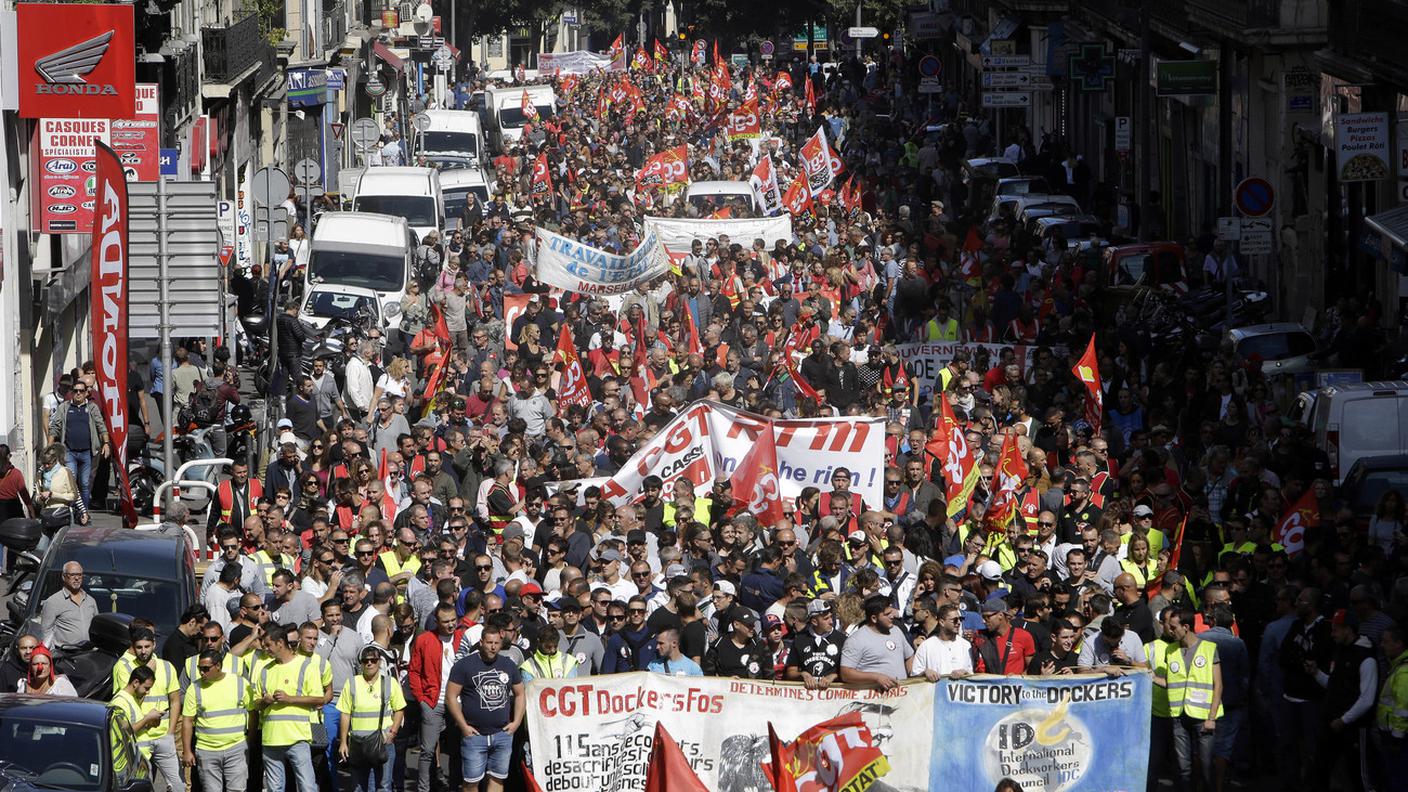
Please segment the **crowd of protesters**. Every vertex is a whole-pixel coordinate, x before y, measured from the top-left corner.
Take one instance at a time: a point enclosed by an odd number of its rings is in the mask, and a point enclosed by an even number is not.
[[[1183,788],[1225,789],[1232,779],[1279,776],[1284,788],[1390,786],[1408,770],[1408,591],[1403,497],[1391,492],[1366,528],[1337,498],[1325,454],[1286,415],[1293,392],[1225,349],[1167,357],[1114,323],[1092,259],[970,204],[963,160],[1001,152],[1114,223],[1115,195],[1051,140],[998,140],[958,97],[916,93],[912,57],[897,51],[825,72],[812,60],[783,70],[734,69],[730,107],[754,91],[768,112],[764,138],[785,187],[798,176],[798,146],[823,127],[859,191],[858,207],[826,194],[794,219],[795,239],[773,245],[724,237],[699,240],[671,274],[614,300],[560,293],[534,278],[531,240],[534,223],[616,253],[636,247],[644,214],[693,215],[661,190],[636,189],[635,174],[652,154],[685,143],[694,179],[747,180],[759,149],[725,139],[710,100],[689,88],[714,66],[655,65],[628,73],[642,100],[622,105],[598,100],[621,76],[596,73],[559,86],[558,107],[492,161],[499,189],[486,206],[471,199],[454,230],[422,241],[399,325],[356,348],[341,379],[323,366],[293,376],[275,450],[264,471],[237,461],[211,509],[209,541],[217,553],[178,637],[134,628],[132,660],[114,684],[160,770],[194,764],[206,788],[242,789],[248,777],[282,789],[286,768],[303,791],[352,767],[357,789],[501,789],[525,740],[523,685],[529,680],[641,671],[879,687],[972,674],[1152,673],[1155,684],[1150,774]],[[865,502],[845,469],[795,499],[784,520],[761,525],[723,478],[697,487],[649,476],[631,504],[610,504],[598,488],[561,483],[614,473],[686,405],[705,398],[774,417],[868,415],[888,420],[883,498]],[[980,461],[977,488],[954,505],[930,443],[945,399]],[[1029,470],[1016,517],[1003,526],[986,519],[993,470],[1005,438],[1014,435]],[[103,445],[77,392],[49,423],[71,460]],[[557,398],[563,325],[585,367],[592,404],[566,407]],[[960,349],[931,383],[904,365],[898,343],[956,341]],[[1072,365],[1094,335],[1106,408],[1096,431]],[[1278,541],[1281,518],[1311,490],[1321,516],[1293,557]],[[19,642],[5,669],[7,686],[34,678],[35,642]],[[223,731],[230,709],[252,711],[258,737]],[[533,198],[533,162],[546,152],[554,190]],[[523,314],[505,322],[505,295],[531,294]],[[793,373],[780,359],[795,338],[806,339]],[[680,95],[694,112],[665,114]],[[1210,239],[1188,242],[1214,256]]]

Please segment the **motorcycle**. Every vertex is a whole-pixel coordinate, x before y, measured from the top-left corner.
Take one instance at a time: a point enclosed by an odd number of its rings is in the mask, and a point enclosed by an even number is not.
[[[370,315],[360,311],[357,315],[329,319],[326,325],[319,329],[305,323],[309,333],[302,346],[300,362],[300,373],[306,375],[311,373],[315,361],[322,360],[334,375],[339,383],[343,382],[346,360],[369,335]],[[258,393],[267,393],[276,362],[273,355],[265,354],[255,372],[255,385]]]
[[[153,513],[156,492],[168,476],[163,459],[164,454],[161,439],[152,439],[142,450],[140,454],[129,460],[128,471],[134,506],[140,515],[147,516]],[[177,466],[193,459],[212,458],[215,454],[208,437],[214,426],[195,428],[173,438],[173,451]],[[216,483],[220,471],[216,465],[199,465],[187,471],[185,478]],[[195,490],[182,493],[181,498],[194,512],[204,508],[211,497],[206,490]]]

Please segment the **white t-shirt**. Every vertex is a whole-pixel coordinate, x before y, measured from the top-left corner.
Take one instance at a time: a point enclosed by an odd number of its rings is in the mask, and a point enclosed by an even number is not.
[[[438,707],[444,704],[447,686],[455,652],[453,637],[440,637],[442,644],[442,654],[439,690],[436,705]]]
[[[947,675],[955,671],[973,671],[970,643],[960,635],[951,641],[944,641],[934,635],[924,640],[914,655],[911,676],[923,676],[927,670],[932,670],[941,675]]]

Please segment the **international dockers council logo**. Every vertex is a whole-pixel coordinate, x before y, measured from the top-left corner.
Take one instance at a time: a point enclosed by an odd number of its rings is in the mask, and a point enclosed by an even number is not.
[[[116,31],[109,31],[38,59],[34,62],[34,68],[46,84],[35,85],[35,91],[39,94],[71,94],[76,95],[107,94],[116,95],[116,88],[109,84],[89,84],[84,78],[98,66],[108,50]]]
[[[1081,720],[1068,713],[1068,702],[1063,701],[1053,709],[1029,708],[1010,714],[995,724],[986,737],[983,761],[986,774],[993,782],[1006,777],[1014,778],[1023,788],[1058,792],[1074,788],[1090,765],[1093,749],[1089,730]]]

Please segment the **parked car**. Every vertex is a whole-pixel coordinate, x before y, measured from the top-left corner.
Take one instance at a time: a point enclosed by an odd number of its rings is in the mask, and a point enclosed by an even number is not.
[[[56,648],[56,671],[70,674],[81,695],[107,696],[111,667],[126,646],[126,623],[133,617],[149,618],[156,626],[159,645],[176,630],[181,613],[197,602],[194,550],[185,532],[170,527],[136,530],[118,527],[70,526],[59,529],[40,557],[35,550],[39,543],[39,529],[24,530],[32,520],[8,520],[0,526],[0,542],[13,553],[20,554],[8,590],[7,617],[0,629],[0,651],[7,651],[17,635],[41,633],[40,612],[43,601],[61,589],[61,570],[66,563],[76,561],[84,567],[84,590],[95,599],[99,613],[90,628],[87,644]]]
[[[69,792],[152,792],[151,768],[138,749],[125,715],[119,710],[89,699],[0,693],[0,790],[27,792],[31,790],[65,790]]]
[[[1243,360],[1250,360],[1254,355],[1262,361],[1262,371],[1264,375],[1296,374],[1313,371],[1316,364],[1313,356],[1317,350],[1315,339],[1306,328],[1298,323],[1284,322],[1235,327],[1228,330],[1224,340],[1232,345],[1237,356]]]
[[[1291,415],[1310,430],[1316,445],[1327,454],[1335,482],[1340,483],[1358,460],[1399,454],[1408,447],[1408,380],[1336,384],[1300,393]]]
[[[1356,516],[1366,523],[1373,516],[1375,509],[1383,495],[1391,489],[1408,494],[1408,454],[1392,454],[1393,455],[1359,457],[1353,464],[1344,478],[1340,491],[1342,498],[1353,510]]]

